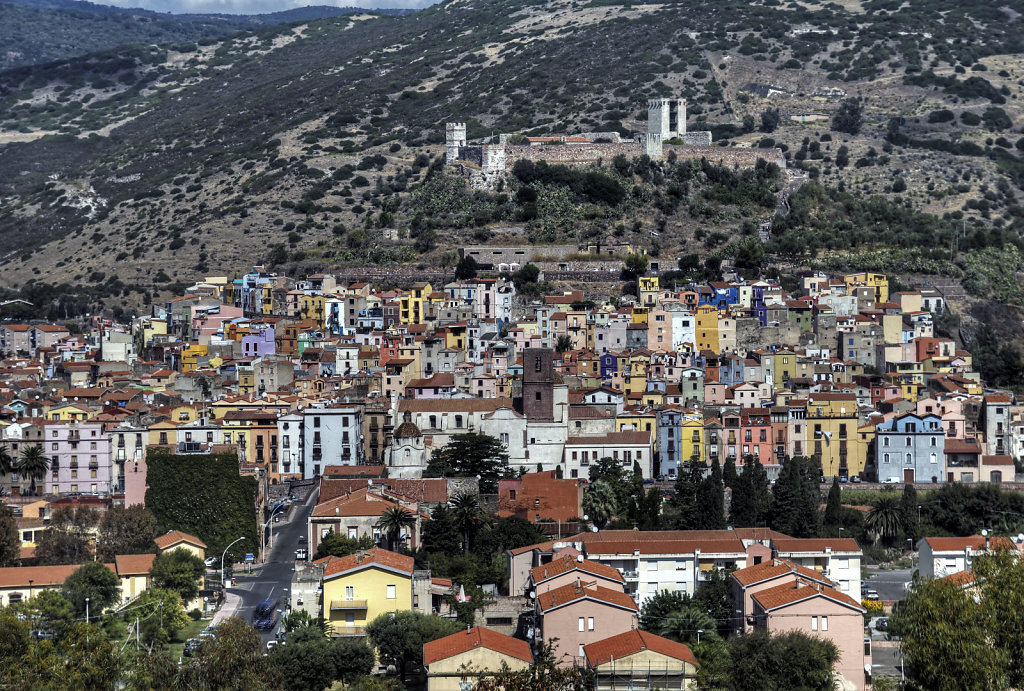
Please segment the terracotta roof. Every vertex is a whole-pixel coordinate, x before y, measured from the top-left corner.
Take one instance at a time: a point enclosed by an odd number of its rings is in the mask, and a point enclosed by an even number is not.
[[[598,586],[584,587],[572,583],[538,595],[537,600],[541,612],[547,612],[574,602],[586,599],[634,611],[638,609],[631,596],[625,593]]]
[[[786,560],[773,560],[737,570],[732,573],[732,577],[743,587],[775,579],[790,574],[797,574],[806,578],[828,585],[832,585],[832,581],[812,569],[802,566]]]
[[[152,567],[156,554],[134,554],[132,555],[119,555],[115,556],[115,562],[116,572],[119,576],[148,574]]]
[[[531,663],[533,659],[529,643],[482,627],[474,627],[454,634],[425,643],[423,649],[423,664],[428,666],[434,662],[479,648],[484,648]]]
[[[28,587],[31,579],[33,588],[49,587],[62,585],[65,581],[80,565],[52,565],[50,566],[13,567],[0,568],[0,588]],[[113,572],[114,564],[106,564]]]
[[[865,611],[864,607],[850,596],[831,588],[819,586],[815,587],[794,583],[782,585],[752,594],[752,599],[758,603],[766,611],[782,608],[801,601],[817,597],[823,597],[862,613]]]
[[[323,469],[322,476],[355,477],[381,478],[384,474],[385,466],[381,465],[328,465]]]
[[[986,537],[979,535],[974,535],[965,537],[928,537],[923,539],[929,545],[933,552],[962,552],[968,547],[975,551],[984,551],[986,547]],[[1009,549],[1014,548],[1014,544],[1009,538],[1003,537],[988,537],[990,547]]]
[[[1012,457],[1008,455],[983,455],[981,459],[982,466],[1014,466],[1014,461]]]
[[[951,574],[943,577],[939,580],[945,580],[959,586],[964,587],[974,584],[976,579],[973,569],[966,569],[966,570]]]
[[[344,557],[329,557],[315,562],[325,564],[323,578],[327,578],[358,570],[374,567],[398,572],[411,577],[414,569],[414,558],[378,548],[360,552]]]
[[[828,547],[833,552],[861,552],[861,549],[854,538],[785,538],[773,540],[773,545],[778,553],[824,552]]]
[[[555,559],[547,564],[543,564],[532,569],[530,575],[533,582],[537,584],[575,570],[621,583],[625,582],[619,570],[613,567],[584,559],[579,561],[567,555],[561,558]]]
[[[702,555],[711,554],[745,554],[745,549],[741,540],[734,537],[723,539],[667,540],[652,540],[642,541],[630,540],[593,542],[587,541],[586,548],[587,555],[631,555],[637,552],[641,554],[695,554],[698,549]]]
[[[315,506],[311,515],[313,517],[354,516],[379,516],[386,510],[398,504],[395,500],[376,494],[369,493],[367,486],[353,491],[349,494],[339,496],[326,501],[321,501]]]
[[[692,652],[686,645],[658,636],[646,631],[635,629],[584,646],[584,653],[590,666],[595,667],[614,659],[617,660],[645,650],[648,650],[695,665],[698,664]]]
[[[172,530],[163,535],[157,537],[154,541],[159,549],[163,551],[176,544],[183,541],[188,543],[205,549],[207,546],[203,541],[196,537],[177,530]]]

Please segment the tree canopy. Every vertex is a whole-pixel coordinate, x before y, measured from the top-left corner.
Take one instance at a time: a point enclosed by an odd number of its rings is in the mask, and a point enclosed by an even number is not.
[[[117,575],[103,563],[90,560],[75,570],[65,581],[62,592],[74,609],[76,616],[85,616],[87,599],[91,616],[97,616],[107,607],[117,602],[120,592],[120,581]]]
[[[508,473],[508,454],[503,444],[496,438],[486,434],[476,433],[454,434],[447,445],[433,453],[424,474],[425,477],[469,477],[480,476],[480,493],[496,493],[498,480]]]
[[[423,645],[428,642],[454,633],[461,629],[461,625],[449,619],[412,611],[400,611],[380,615],[371,622],[366,629],[368,636],[383,663],[396,666],[403,683],[409,666],[422,664],[423,656]]]
[[[197,555],[181,547],[158,555],[154,560],[150,573],[153,579],[153,587],[169,589],[177,593],[186,603],[197,596],[202,578],[205,572],[205,564]]]
[[[157,535],[157,524],[156,517],[142,505],[135,505],[130,507],[113,506],[105,511],[100,522],[97,550],[99,558],[111,562],[117,554],[141,554],[155,552],[154,539]]]

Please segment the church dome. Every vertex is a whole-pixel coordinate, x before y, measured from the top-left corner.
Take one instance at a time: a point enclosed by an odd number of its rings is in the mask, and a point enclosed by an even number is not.
[[[394,438],[409,438],[422,436],[422,433],[414,423],[406,421],[402,423],[394,430]]]

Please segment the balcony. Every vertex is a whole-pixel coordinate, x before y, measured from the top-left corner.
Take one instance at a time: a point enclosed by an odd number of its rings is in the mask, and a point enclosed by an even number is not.
[[[342,626],[332,625],[331,632],[332,637],[362,637],[366,635],[365,631],[365,627],[357,626]]]
[[[332,600],[330,607],[331,611],[342,610],[367,610],[367,600],[354,600]]]
[[[639,576],[638,571],[622,571],[623,578],[629,580],[637,580]]]

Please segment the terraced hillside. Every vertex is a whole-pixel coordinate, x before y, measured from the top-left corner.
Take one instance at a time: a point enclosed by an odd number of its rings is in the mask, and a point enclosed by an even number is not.
[[[68,282],[96,308],[158,295],[201,273],[236,271],[255,261],[328,268],[357,263],[435,263],[459,243],[495,240],[580,241],[612,232],[663,256],[746,252],[763,262],[868,262],[902,256],[919,271],[962,275],[969,268],[956,246],[997,251],[1020,240],[1024,180],[1022,18],[1012,7],[938,0],[901,4],[888,0],[820,4],[710,0],[688,3],[551,2],[450,0],[407,17],[352,16],[273,28],[195,46],[133,46],[52,64],[0,73],[0,274],[8,287]],[[444,121],[466,121],[471,140],[506,132],[537,134],[616,130],[626,135],[644,128],[648,96],[686,96],[691,129],[710,128],[721,146],[775,145],[787,151],[789,171],[745,174],[677,163],[607,162],[594,173],[612,179],[626,192],[623,203],[596,202],[560,177],[514,179],[498,194],[469,193],[440,171]],[[778,193],[806,183],[793,214],[777,223],[772,242],[757,252],[749,249],[755,221],[774,209]],[[1019,265],[1012,259],[989,284],[1014,278]],[[903,254],[869,255],[873,249],[903,246]]]

